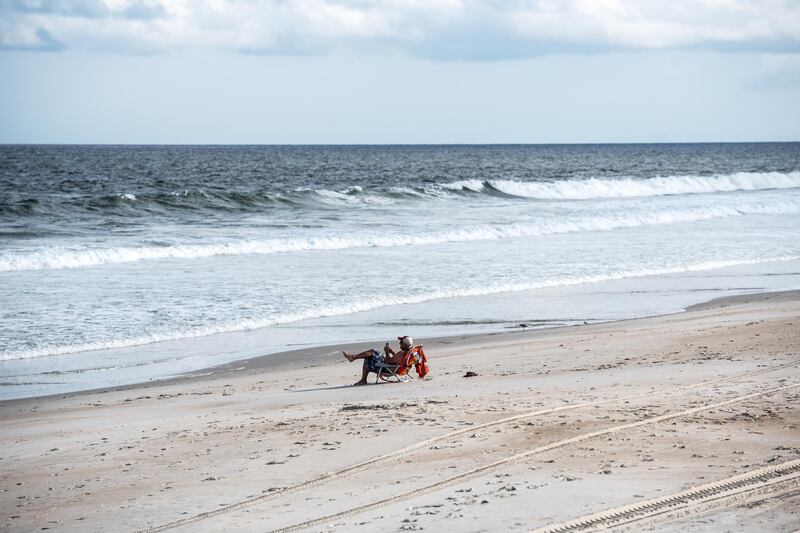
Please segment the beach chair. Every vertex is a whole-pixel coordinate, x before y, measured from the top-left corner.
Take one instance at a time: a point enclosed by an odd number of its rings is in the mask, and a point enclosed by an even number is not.
[[[381,381],[388,382],[406,382],[413,379],[409,374],[401,372],[405,367],[401,364],[394,365],[383,363],[378,363],[376,366],[376,384]]]
[[[376,383],[382,380],[385,382],[407,382],[414,379],[409,372],[411,368],[415,368],[419,377],[422,378],[429,372],[429,368],[427,364],[427,359],[422,345],[417,345],[412,348],[400,364],[394,365],[383,363],[376,364]]]

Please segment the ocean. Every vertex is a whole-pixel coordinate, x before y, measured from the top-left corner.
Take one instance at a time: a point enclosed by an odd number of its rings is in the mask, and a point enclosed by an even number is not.
[[[800,288],[800,143],[743,144],[348,146],[0,146],[0,399],[59,393],[159,379],[249,357],[323,344],[392,340],[397,335],[425,337],[579,324],[673,312],[717,296]]]

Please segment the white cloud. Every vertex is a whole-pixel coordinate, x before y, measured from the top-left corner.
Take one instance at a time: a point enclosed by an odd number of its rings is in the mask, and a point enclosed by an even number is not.
[[[707,47],[739,50],[800,51],[800,4],[791,0],[519,0],[481,2],[465,0],[187,0],[8,0],[0,2],[0,47],[26,49],[62,47],[98,51],[160,52],[181,48],[241,50],[278,54],[322,52],[339,46],[369,51],[377,47],[433,57],[475,58],[514,57],[560,51],[604,49],[657,49]]]
[[[800,10],[795,2],[724,0],[693,1],[689,0],[654,1],[592,0],[574,0],[555,2],[536,2],[517,10],[513,15],[515,29],[529,38],[558,41],[565,40],[645,49],[696,46],[706,44],[736,44],[783,42],[797,46],[800,35]]]

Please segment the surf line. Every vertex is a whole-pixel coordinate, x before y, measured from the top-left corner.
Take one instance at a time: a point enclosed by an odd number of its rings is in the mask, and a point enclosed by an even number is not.
[[[347,510],[273,530],[268,533],[287,533],[355,515],[426,494],[482,475],[500,467],[510,464],[530,456],[594,438],[634,428],[657,423],[742,402],[751,399],[799,387],[800,383],[795,383],[733,398],[722,402],[714,403],[677,412],[670,413],[581,435],[539,447],[484,465],[433,484],[400,493],[377,501],[352,508]]]
[[[687,385],[599,401],[568,405],[524,413],[461,429],[421,441],[391,453],[376,457],[360,463],[331,472],[325,473],[310,480],[304,481],[232,504],[160,525],[140,530],[136,533],[155,533],[221,515],[322,484],[329,481],[347,476],[380,462],[392,460],[435,443],[463,434],[532,417],[635,399],[662,394],[667,394],[732,381],[736,381],[798,365],[800,362],[793,361],[788,363],[753,371],[745,372],[737,375],[718,378]]]

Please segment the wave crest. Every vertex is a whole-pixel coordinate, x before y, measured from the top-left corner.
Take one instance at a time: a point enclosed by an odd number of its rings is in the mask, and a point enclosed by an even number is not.
[[[467,192],[486,193],[499,192],[508,196],[541,200],[583,200],[611,198],[624,198],[745,191],[800,188],[800,172],[780,173],[776,172],[760,173],[749,173],[742,172],[728,175],[704,176],[675,176],[640,179],[625,178],[621,179],[604,179],[592,178],[581,180],[571,180],[548,182],[526,182],[511,180],[489,180],[481,182],[475,180],[459,181],[444,185],[448,189]]]
[[[102,265],[127,263],[146,260],[195,259],[217,256],[256,255],[305,251],[384,247],[432,245],[454,242],[485,241],[569,233],[600,231],[702,221],[740,216],[768,214],[773,215],[800,214],[800,205],[788,201],[777,204],[752,204],[638,214],[590,217],[556,222],[546,221],[500,225],[480,225],[451,230],[416,234],[370,234],[347,237],[325,236],[289,239],[245,240],[204,244],[183,244],[155,246],[78,249],[51,248],[39,251],[0,256],[0,271],[41,270],[90,267]]]
[[[395,295],[376,297],[331,306],[311,308],[300,312],[275,315],[261,318],[208,326],[189,330],[80,344],[41,347],[0,353],[0,361],[31,358],[100,350],[124,348],[161,342],[209,336],[215,334],[248,331],[275,325],[294,323],[309,319],[338,316],[373,310],[381,307],[423,303],[440,299],[481,296],[510,292],[516,292],[635,278],[703,271],[743,265],[800,260],[800,256],[781,256],[779,257],[725,261],[715,261],[627,271],[620,271],[587,276],[567,277],[557,277],[547,280],[468,287],[458,289],[431,291],[400,297]]]
[[[64,216],[75,210],[121,210],[127,215],[133,213],[144,214],[161,213],[173,210],[195,210],[242,211],[268,209],[277,207],[307,209],[329,209],[344,206],[374,206],[389,205],[410,200],[420,201],[442,199],[493,197],[534,200],[581,200],[717,193],[800,188],[800,171],[785,172],[743,172],[725,175],[701,176],[692,175],[645,178],[604,178],[570,179],[559,181],[527,181],[496,179],[479,180],[473,179],[450,182],[422,184],[412,182],[384,187],[352,185],[337,190],[305,187],[288,190],[252,191],[226,191],[184,190],[168,192],[137,191],[91,197],[80,196],[57,200],[51,197],[27,198],[16,200],[0,199],[0,215],[31,216],[54,213]]]

